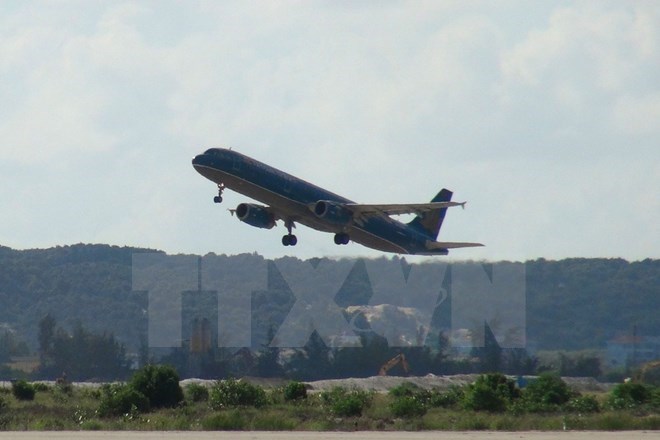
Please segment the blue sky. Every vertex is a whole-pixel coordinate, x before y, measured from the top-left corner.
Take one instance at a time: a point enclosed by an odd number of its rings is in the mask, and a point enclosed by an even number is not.
[[[442,240],[484,242],[486,248],[457,250],[448,259],[524,260],[531,258],[597,257],[658,258],[660,246],[660,3],[656,1],[497,1],[367,2],[71,1],[0,1],[0,244],[20,249],[79,243],[105,243],[163,249],[170,253],[260,253],[268,256],[379,256],[357,244],[336,247],[330,235],[298,227],[298,247],[281,247],[283,230],[260,230],[241,223],[226,212],[247,198],[228,191],[223,206],[213,205],[214,185],[192,170],[190,158],[209,147],[227,146],[357,201],[367,203],[427,202],[442,186],[454,190],[456,201],[468,200],[467,209],[451,209],[441,233]]]

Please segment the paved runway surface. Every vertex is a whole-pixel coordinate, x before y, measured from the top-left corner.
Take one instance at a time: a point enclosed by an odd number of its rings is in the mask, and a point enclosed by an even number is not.
[[[177,440],[181,439],[208,440],[250,439],[261,440],[311,439],[316,440],[337,440],[341,439],[356,440],[392,440],[396,439],[413,440],[439,439],[444,440],[504,440],[515,439],[548,440],[554,439],[567,440],[593,440],[640,439],[645,440],[660,439],[660,431],[630,431],[608,432],[597,431],[545,432],[492,432],[486,431],[468,432],[435,431],[413,432],[377,432],[371,431],[349,432],[265,432],[261,431],[245,432],[217,432],[136,432],[114,431],[76,432],[46,432],[33,431],[29,432],[0,432],[0,439],[10,439],[33,440],[46,438],[51,439],[76,439],[107,440],[123,439],[138,440]]]

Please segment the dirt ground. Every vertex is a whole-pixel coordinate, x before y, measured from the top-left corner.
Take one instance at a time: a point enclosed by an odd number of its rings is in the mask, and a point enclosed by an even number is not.
[[[461,386],[475,381],[478,376],[474,374],[462,375],[440,376],[430,374],[425,376],[411,376],[407,377],[389,376],[374,376],[366,378],[352,378],[325,380],[306,382],[310,391],[320,391],[327,390],[333,387],[340,386],[347,388],[355,388],[363,390],[372,390],[378,392],[386,392],[390,389],[399,385],[404,382],[411,382],[425,389],[446,389],[453,385]],[[597,393],[602,392],[607,392],[616,384],[606,383],[601,383],[592,378],[579,378],[567,377],[563,380],[576,391]],[[280,379],[246,378],[249,382],[268,388],[283,385],[287,381]],[[213,383],[213,381],[194,379],[187,379],[182,381],[182,385],[193,382],[207,384]],[[528,381],[534,378],[526,375],[523,379]]]
[[[353,378],[333,380],[325,380],[312,382],[308,383],[313,390],[323,390],[337,386],[341,386],[350,388],[355,387],[360,389],[373,390],[379,392],[386,392],[390,389],[404,382],[411,382],[425,389],[446,389],[453,385],[461,386],[475,381],[478,375],[465,375],[437,376],[430,374],[425,376],[415,377],[377,376],[366,378]],[[563,378],[569,386],[581,392],[607,392],[613,384],[602,384],[591,378]],[[526,377],[525,380],[529,381],[532,377]]]
[[[337,386],[348,388],[355,388],[363,390],[372,390],[378,392],[386,392],[390,389],[404,382],[411,382],[425,389],[431,389],[435,388],[444,390],[453,385],[461,386],[475,381],[478,375],[474,374],[442,376],[430,374],[424,376],[410,376],[406,377],[392,376],[374,376],[366,378],[356,378],[336,379],[305,382],[310,391],[321,391],[330,389]],[[592,378],[584,378],[564,377],[563,379],[569,386],[577,391],[597,393],[610,391],[615,383],[601,383]],[[286,384],[288,380],[251,377],[243,378],[254,384],[267,388],[273,388]],[[211,386],[215,380],[186,379],[181,382],[182,387],[192,382]],[[85,382],[75,382],[73,386],[88,387],[99,387],[101,383]],[[0,382],[0,387],[11,387],[11,382]],[[535,377],[525,375],[524,380],[529,381]],[[49,384],[54,386],[54,381],[40,381]]]

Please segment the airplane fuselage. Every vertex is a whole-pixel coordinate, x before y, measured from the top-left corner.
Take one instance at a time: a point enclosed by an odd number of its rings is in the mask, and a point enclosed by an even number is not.
[[[265,204],[268,209],[276,213],[278,218],[289,224],[298,223],[320,231],[347,235],[350,239],[367,247],[386,252],[405,254],[424,254],[429,255],[448,254],[447,249],[428,249],[426,244],[429,240],[429,236],[384,214],[368,216],[358,222],[354,221],[338,224],[319,217],[313,211],[314,204],[320,201],[328,201],[340,204],[354,204],[350,200],[235,151],[227,149],[213,148],[193,158],[193,166],[203,176],[217,184],[220,188],[225,187]]]

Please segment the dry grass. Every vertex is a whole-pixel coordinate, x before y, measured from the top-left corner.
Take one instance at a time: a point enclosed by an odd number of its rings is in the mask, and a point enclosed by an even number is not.
[[[388,430],[497,430],[516,431],[539,430],[660,430],[660,414],[655,412],[625,411],[607,411],[591,414],[521,414],[473,412],[452,408],[429,408],[425,415],[405,418],[394,417],[390,409],[391,397],[381,394],[375,394],[370,404],[359,417],[338,417],[330,412],[320,396],[312,395],[302,401],[287,403],[276,401],[262,408],[235,408],[212,410],[206,401],[187,401],[179,407],[141,414],[134,412],[111,418],[100,417],[97,412],[99,405],[99,393],[92,390],[76,387],[69,391],[50,386],[46,391],[37,391],[34,401],[18,401],[9,393],[0,390],[0,399],[6,403],[0,409],[0,430],[270,430]]]

